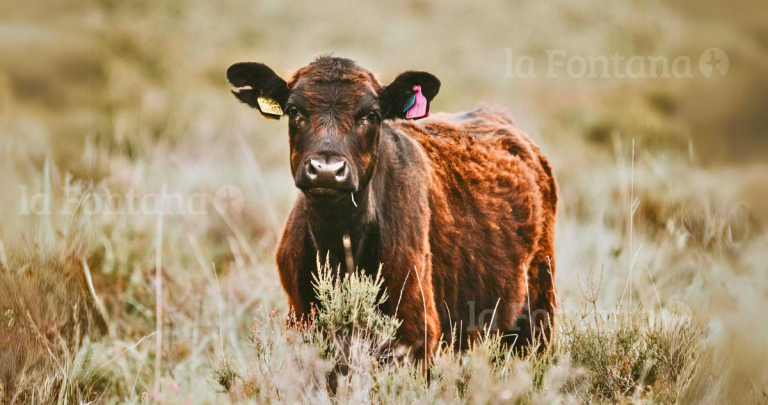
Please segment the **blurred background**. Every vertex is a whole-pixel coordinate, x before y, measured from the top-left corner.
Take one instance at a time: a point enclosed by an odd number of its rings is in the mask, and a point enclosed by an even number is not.
[[[768,239],[763,231],[768,214],[768,3],[762,0],[718,1],[519,1],[453,2],[434,0],[378,2],[257,1],[37,0],[0,1],[0,218],[4,268],[30,278],[23,283],[9,276],[2,288],[30,288],[27,305],[40,308],[30,316],[54,329],[66,327],[44,308],[70,306],[67,291],[41,290],[36,280],[81,275],[83,261],[90,267],[106,326],[90,328],[94,341],[110,336],[100,352],[116,354],[155,330],[154,306],[157,216],[153,215],[58,215],[67,198],[61,187],[76,184],[98,193],[158,193],[165,184],[170,193],[205,195],[208,214],[166,216],[162,236],[164,299],[164,378],[175,379],[200,398],[216,398],[212,388],[194,383],[208,376],[209,359],[222,350],[247,364],[240,344],[257,307],[286,309],[273,258],[278,235],[297,193],[289,171],[286,122],[265,120],[231,96],[224,72],[233,62],[264,62],[285,78],[323,52],[351,58],[387,83],[404,69],[427,70],[442,80],[432,111],[461,112],[486,102],[509,109],[519,127],[533,137],[551,161],[561,189],[557,237],[557,285],[566,309],[580,303],[577,275],[585,276],[590,267],[603,270],[601,305],[609,309],[624,298],[656,311],[678,304],[710,327],[721,369],[698,383],[703,387],[722,381],[711,401],[767,386]],[[565,50],[565,58],[602,56],[690,58],[690,78],[570,78],[565,67],[556,68],[557,78],[547,78],[548,50]],[[152,385],[151,345],[135,347],[117,360],[111,387],[114,397],[127,398]],[[699,69],[700,56],[711,47],[726,52],[730,65],[725,76],[708,78]],[[244,208],[238,212],[219,212],[211,203],[218,189],[229,184],[244,192]],[[53,195],[53,215],[23,215],[20,206],[38,191]],[[216,281],[221,283],[228,345],[217,345]],[[509,77],[519,56],[533,57],[536,77]],[[22,364],[37,355],[24,354],[15,359]],[[629,210],[635,198],[640,202],[633,216]],[[15,374],[8,365],[0,377]]]
[[[496,2],[480,7],[460,2],[409,1],[385,5],[222,1],[209,5],[204,2],[81,1],[69,0],[55,3],[3,2],[0,32],[0,60],[5,139],[12,137],[14,147],[23,149],[38,165],[49,152],[62,170],[74,170],[86,145],[136,161],[159,146],[188,148],[213,143],[224,146],[238,129],[264,157],[270,183],[286,185],[284,126],[259,121],[245,109],[231,102],[223,72],[232,62],[248,60],[264,62],[285,75],[311,61],[317,54],[329,52],[355,59],[387,81],[405,68],[433,71],[445,83],[434,110],[463,111],[482,102],[507,106],[523,129],[542,140],[548,153],[561,154],[554,163],[572,170],[585,156],[582,150],[613,149],[614,134],[624,141],[635,139],[643,150],[667,149],[671,160],[687,160],[699,166],[743,171],[748,184],[740,196],[760,217],[766,217],[761,200],[768,193],[759,173],[768,149],[768,102],[766,5],[759,1],[740,1],[738,7],[714,1],[634,1],[620,6],[607,2],[537,4],[526,2]],[[566,61],[573,56],[666,56],[671,63],[678,56],[690,57],[692,77],[631,79],[571,78],[559,67],[557,79],[547,78],[547,50],[564,50]],[[708,80],[699,70],[699,56],[710,47],[725,50],[731,65],[724,78]],[[509,78],[510,61],[526,55],[536,58],[536,78]],[[208,152],[207,160],[219,159]]]

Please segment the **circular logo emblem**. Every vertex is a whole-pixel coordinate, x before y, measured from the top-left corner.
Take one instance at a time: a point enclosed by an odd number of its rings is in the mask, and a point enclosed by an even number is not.
[[[729,59],[727,55],[723,50],[716,48],[710,48],[703,52],[699,61],[699,66],[702,73],[708,78],[724,76],[727,72],[729,67]]]
[[[242,209],[244,205],[244,196],[241,190],[237,187],[230,185],[225,185],[218,189],[214,198],[214,204],[220,209],[230,213],[239,213]]]

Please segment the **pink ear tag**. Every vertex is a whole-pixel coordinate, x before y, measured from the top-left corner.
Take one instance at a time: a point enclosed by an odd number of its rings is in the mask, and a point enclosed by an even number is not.
[[[414,102],[412,106],[406,111],[406,118],[412,119],[416,119],[425,117],[429,116],[428,107],[428,102],[426,98],[422,94],[420,85],[416,85],[413,87],[414,95]]]

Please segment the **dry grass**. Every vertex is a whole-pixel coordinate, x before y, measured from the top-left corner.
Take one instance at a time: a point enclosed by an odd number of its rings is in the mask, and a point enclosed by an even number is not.
[[[258,359],[244,371],[236,371],[230,361],[222,361],[213,371],[214,378],[233,403],[335,403],[452,403],[456,402],[479,403],[625,403],[630,402],[677,403],[686,392],[700,365],[699,360],[705,350],[705,329],[688,318],[670,314],[666,318],[653,321],[643,318],[642,312],[599,314],[593,297],[585,308],[572,316],[559,313],[557,331],[546,350],[524,354],[511,352],[502,346],[499,334],[487,334],[463,354],[454,353],[451,342],[443,342],[427,379],[414,361],[402,361],[390,344],[398,321],[378,313],[375,309],[380,280],[353,275],[342,282],[331,276],[331,269],[318,263],[321,275],[315,284],[322,308],[308,320],[294,320],[285,328],[274,313],[255,319],[249,338]]]
[[[56,7],[34,0],[0,7],[0,256],[0,403],[296,403],[727,403],[764,403],[768,394],[768,249],[763,198],[764,162],[734,164],[742,144],[761,152],[761,101],[767,50],[754,40],[764,35],[765,24],[721,6],[717,19],[699,19],[704,6],[684,1],[680,11],[652,1],[572,3],[490,2],[487,8],[433,1],[324,5],[314,2],[257,4],[239,0],[219,2],[71,1]],[[289,174],[284,123],[266,122],[230,97],[223,72],[230,63],[245,60],[265,61],[282,73],[305,64],[320,50],[355,57],[387,81],[406,68],[434,71],[444,83],[433,109],[460,112],[485,101],[507,106],[552,160],[562,195],[557,227],[558,330],[548,350],[523,356],[505,352],[491,334],[462,355],[442,348],[428,376],[388,343],[396,321],[375,312],[375,280],[352,278],[345,284],[324,276],[316,281],[328,309],[287,329],[282,319],[287,307],[272,256],[280,230],[296,193]],[[694,71],[700,52],[717,45],[734,57],[723,87],[701,80],[558,80],[505,78],[505,47],[517,54],[533,54],[544,69],[547,49],[567,49],[569,55],[692,55]],[[125,203],[109,198],[98,214],[87,215],[94,203],[61,189],[72,185],[100,196],[160,193],[166,183],[169,194],[201,195],[206,214],[165,214],[159,233],[157,214],[115,213]],[[228,184],[241,189],[246,202],[240,212],[213,205],[217,190]],[[51,196],[51,215],[23,215],[20,204],[40,191]],[[77,215],[60,213],[72,205]]]
[[[81,261],[87,256],[87,236],[75,226],[69,226],[62,234],[54,235],[42,231],[10,245],[4,254],[5,268],[0,276],[0,289],[5,292],[0,298],[0,307],[3,313],[0,340],[1,354],[0,383],[2,387],[3,400],[9,403],[63,403],[92,401],[102,396],[109,386],[110,369],[99,370],[95,362],[104,356],[98,344],[91,343],[92,339],[98,339],[106,330],[105,320],[95,306],[88,291]]]

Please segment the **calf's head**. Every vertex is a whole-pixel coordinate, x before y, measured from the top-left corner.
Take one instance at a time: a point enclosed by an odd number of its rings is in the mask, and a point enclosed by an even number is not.
[[[258,109],[265,118],[287,117],[289,125],[290,163],[296,186],[303,191],[312,204],[330,205],[349,200],[349,194],[363,190],[368,184],[377,165],[380,131],[382,120],[405,118],[409,104],[413,104],[415,93],[420,91],[428,104],[439,91],[440,83],[436,77],[426,72],[409,71],[401,74],[390,85],[382,85],[372,73],[360,67],[352,60],[323,55],[307,66],[298,70],[287,82],[264,64],[248,62],[234,64],[227,71],[227,78],[234,88],[233,93],[239,100]]]

